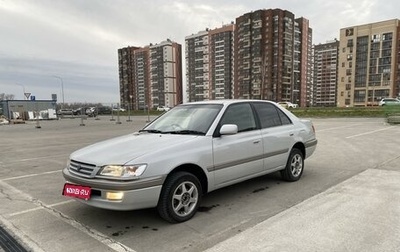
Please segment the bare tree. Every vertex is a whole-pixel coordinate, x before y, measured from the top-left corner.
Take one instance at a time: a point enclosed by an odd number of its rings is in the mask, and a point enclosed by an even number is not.
[[[5,96],[5,100],[14,100],[15,96],[14,94],[6,94]]]
[[[7,100],[14,100],[15,96],[16,95],[10,94],[0,93],[0,101]]]

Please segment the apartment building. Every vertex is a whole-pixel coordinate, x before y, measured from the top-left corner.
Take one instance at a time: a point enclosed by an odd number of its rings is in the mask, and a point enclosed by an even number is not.
[[[175,42],[168,40],[158,44],[146,46],[142,48],[138,47],[129,47],[118,49],[119,74],[120,90],[120,97],[121,107],[137,110],[150,108],[153,109],[159,106],[165,106],[172,107],[178,104],[182,103],[182,78],[181,45]]]
[[[302,106],[309,106],[312,104],[313,94],[313,66],[312,43],[312,30],[309,26],[309,20],[302,17],[295,19],[294,61],[295,62],[294,73],[294,88],[292,93],[293,95],[292,99],[294,103],[298,103]]]
[[[151,81],[150,70],[150,50],[149,46],[145,46],[147,47],[135,49],[133,65],[130,70],[135,76],[134,80],[131,84],[134,94],[129,101],[134,105],[130,106],[135,110],[138,110],[147,108],[147,106],[152,107],[150,102],[151,100],[149,84]],[[126,103],[122,103],[126,108]]]
[[[118,49],[118,54],[119,76],[120,103],[124,107],[129,105],[127,104],[133,104],[135,108],[137,100],[132,100],[132,98],[137,96],[136,88],[135,90],[133,83],[136,83],[135,74],[133,70],[134,69],[134,52],[140,48],[138,47],[133,47],[129,46],[124,48]]]
[[[223,27],[214,29],[209,31],[209,60],[210,58],[209,67],[209,79],[211,91],[209,95],[212,99],[231,99],[233,96],[233,42],[234,38],[233,34],[235,25],[233,23],[228,25],[224,25]]]
[[[150,46],[150,71],[151,73],[150,77],[151,81],[150,86],[150,107],[154,108],[160,106],[173,107],[183,102],[182,91],[182,52],[181,45],[170,40],[168,40],[158,44]]]
[[[210,91],[209,76],[209,58],[208,51],[209,53],[208,42],[208,29],[205,31],[201,31],[195,34],[185,37],[185,49],[186,71],[186,83],[187,101],[191,102],[194,101],[201,101],[210,99],[209,95]]]
[[[336,106],[337,88],[338,77],[339,45],[339,41],[335,39],[336,40],[328,41],[323,44],[319,44],[314,46],[314,70],[313,93],[313,101],[312,105],[319,107],[332,107]]]
[[[185,43],[186,47],[185,51],[186,69],[187,101],[197,101],[217,99],[229,99],[233,97],[233,77],[232,73],[233,69],[233,38],[234,24],[229,24],[212,30],[208,29],[189,36],[185,37]]]
[[[380,99],[386,97],[399,97],[400,83],[400,27],[398,18],[385,21],[356,26],[344,28],[340,30],[338,85],[337,94],[338,92],[337,107],[354,106],[377,106]]]
[[[247,13],[237,18],[234,36],[234,97],[245,99],[265,99],[277,101],[288,101],[299,104],[301,106],[307,106],[311,98],[311,94],[308,90],[312,87],[312,29],[309,27],[308,20],[304,18],[295,19],[294,14],[288,11],[279,9],[268,9]]]

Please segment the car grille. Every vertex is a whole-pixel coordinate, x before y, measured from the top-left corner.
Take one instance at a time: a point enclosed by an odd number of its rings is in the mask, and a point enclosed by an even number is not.
[[[70,160],[69,168],[70,172],[71,172],[79,176],[90,178],[93,178],[96,174],[98,172],[98,168],[94,164],[90,164],[76,161],[74,160]]]

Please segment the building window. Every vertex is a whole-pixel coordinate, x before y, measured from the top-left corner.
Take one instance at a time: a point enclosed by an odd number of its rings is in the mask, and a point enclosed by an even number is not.
[[[354,32],[354,28],[348,28],[347,30],[346,28],[345,35],[348,36],[353,36]]]
[[[383,41],[388,40],[392,40],[393,34],[394,33],[385,33],[382,35],[382,39]]]
[[[354,102],[365,102],[366,95],[366,91],[364,90],[355,90],[354,93]]]
[[[380,34],[376,34],[372,35],[372,39],[371,37],[373,43],[378,42],[380,42]]]
[[[349,39],[347,42],[347,47],[353,47],[353,39]]]

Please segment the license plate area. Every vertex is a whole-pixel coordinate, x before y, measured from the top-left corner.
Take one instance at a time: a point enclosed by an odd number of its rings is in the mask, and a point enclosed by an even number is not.
[[[62,195],[69,197],[79,198],[80,199],[89,200],[91,196],[91,187],[78,185],[67,183],[65,183],[64,186]]]

